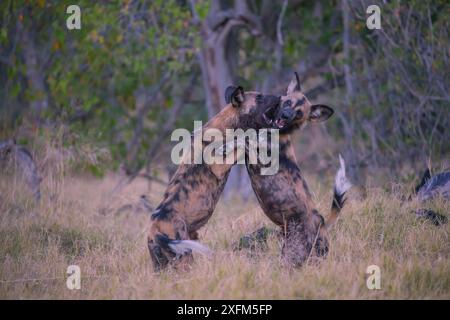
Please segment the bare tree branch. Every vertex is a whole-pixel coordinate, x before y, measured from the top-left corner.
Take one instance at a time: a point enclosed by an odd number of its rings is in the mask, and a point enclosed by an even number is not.
[[[137,111],[136,118],[137,123],[134,129],[133,136],[127,145],[127,164],[135,163],[138,153],[139,149],[140,141],[142,137],[142,132],[144,128],[144,121],[152,105],[149,100],[156,100],[155,98],[160,92],[162,87],[167,83],[170,78],[170,74],[166,72],[157,84],[152,87],[151,89],[147,88],[141,88],[135,93],[136,97],[136,107]]]
[[[189,97],[192,93],[192,89],[195,87],[198,74],[194,73],[191,78],[188,82],[188,86],[184,89],[182,93],[176,100],[173,107],[171,109],[169,117],[165,123],[163,127],[155,139],[151,144],[151,146],[146,155],[147,155],[146,159],[148,166],[157,155],[157,150],[160,149],[162,143],[167,137],[170,133],[174,126],[178,115],[185,102]],[[111,192],[111,195],[114,194],[133,181],[140,173],[142,166],[140,168],[136,168],[134,172],[128,173],[127,172],[128,176],[120,180],[118,184],[115,186]]]
[[[282,25],[283,19],[285,15],[288,4],[288,0],[284,0],[283,3],[281,11],[279,17],[277,21],[277,38],[278,42],[282,47],[284,44],[284,42],[282,32]]]

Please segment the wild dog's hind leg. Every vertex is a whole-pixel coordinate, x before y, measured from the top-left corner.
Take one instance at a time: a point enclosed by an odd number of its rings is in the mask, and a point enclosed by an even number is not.
[[[196,231],[190,231],[189,234],[189,238],[192,240],[197,240],[199,239],[198,232]]]
[[[148,236],[148,246],[153,265],[156,272],[160,271],[168,266],[168,264],[172,264],[175,268],[179,269],[186,270],[193,261],[192,250],[201,251],[202,247],[201,245],[190,240],[187,232],[184,223],[178,223],[170,221],[153,220]]]
[[[158,272],[166,268],[176,255],[170,249],[168,245],[163,239],[168,238],[174,238],[174,231],[173,224],[168,221],[155,220],[152,221],[148,235],[148,247],[151,258],[153,263],[154,271]]]
[[[154,239],[153,239],[149,237],[148,240],[148,247],[150,255],[152,260],[153,266],[155,272],[159,272],[164,269],[168,266],[169,260],[164,253],[162,249],[159,245],[155,243]]]
[[[190,270],[190,267],[193,261],[192,249],[184,246],[182,243],[190,240],[184,240],[178,239],[174,240],[164,235],[157,234],[155,240],[159,247],[165,252],[166,256],[169,256],[169,261],[174,268],[178,270],[186,271]]]
[[[160,230],[160,224],[158,221],[154,221],[151,225],[148,235],[148,247],[150,255],[152,260],[153,266],[155,272],[159,272],[167,267],[171,258],[171,255],[163,249],[163,247],[158,243],[157,238],[158,235],[161,234]]]

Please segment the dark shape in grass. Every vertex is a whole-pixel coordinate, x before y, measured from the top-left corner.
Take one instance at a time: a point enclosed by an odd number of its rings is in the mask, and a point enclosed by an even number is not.
[[[415,211],[416,217],[423,219],[429,220],[436,226],[440,226],[447,223],[448,222],[448,218],[447,217],[436,212],[428,209],[419,209]]]
[[[40,186],[42,179],[40,176],[39,171],[35,162],[29,150],[23,146],[17,145],[15,140],[8,140],[0,142],[0,166],[2,167],[6,166],[8,161],[13,160],[21,170],[22,174],[36,201],[39,201],[41,197]]]
[[[440,196],[446,199],[450,198],[450,173],[449,171],[436,174],[437,175],[432,176],[430,171],[428,168],[423,175],[420,183],[415,187],[414,194],[418,199],[419,201],[423,202]]]
[[[234,246],[235,250],[242,250],[244,249],[252,251],[259,250],[267,250],[267,240],[270,235],[279,233],[276,230],[265,227],[262,227],[257,230],[249,234],[242,236],[237,244]]]

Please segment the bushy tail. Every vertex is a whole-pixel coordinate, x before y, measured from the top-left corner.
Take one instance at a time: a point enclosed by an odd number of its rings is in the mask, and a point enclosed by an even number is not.
[[[196,241],[190,240],[177,240],[171,239],[164,235],[157,235],[156,238],[157,243],[164,247],[168,249],[177,255],[183,255],[188,253],[195,252],[208,256],[212,254],[212,252],[207,246],[203,245]]]
[[[340,167],[336,174],[335,179],[334,191],[332,204],[330,214],[325,224],[326,229],[329,229],[337,220],[340,212],[343,207],[346,200],[344,197],[346,192],[352,187],[352,185],[346,176],[345,162],[342,156],[339,154]]]

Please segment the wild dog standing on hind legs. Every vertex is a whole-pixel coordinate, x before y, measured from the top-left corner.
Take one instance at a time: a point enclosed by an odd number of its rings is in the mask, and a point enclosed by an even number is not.
[[[302,127],[309,122],[321,122],[327,120],[334,112],[332,108],[322,105],[312,105],[301,91],[298,75],[289,85],[286,96],[281,97],[279,112],[274,123],[279,129],[279,171],[274,175],[260,175],[261,165],[247,164],[247,169],[251,179],[252,187],[265,214],[276,224],[282,228],[284,241],[283,248],[283,256],[294,265],[302,265],[313,252],[318,256],[323,256],[327,254],[329,245],[327,231],[336,220],[345,202],[344,195],[351,186],[345,175],[345,163],[340,155],[340,167],[335,178],[334,194],[330,213],[326,221],[314,207],[313,200],[296,160],[295,153],[291,141],[290,133],[298,128]]]
[[[208,164],[204,161],[200,164],[192,163],[191,155],[187,154],[171,179],[161,202],[151,217],[151,224],[148,236],[148,246],[155,271],[165,268],[170,262],[174,262],[176,266],[185,265],[192,259],[192,251],[197,251],[203,253],[208,253],[209,249],[195,241],[198,237],[197,230],[207,223],[213,212],[233,164]],[[279,97],[261,94],[257,92],[244,92],[242,88],[230,86],[226,91],[226,101],[231,103],[226,106],[202,128],[202,136],[207,129],[215,129],[221,132],[224,137],[227,129],[251,129],[272,128],[272,122],[265,113],[279,106]],[[195,148],[199,148],[203,151],[206,146],[204,142],[201,146],[195,145],[195,142],[191,142],[191,154],[195,154]]]

